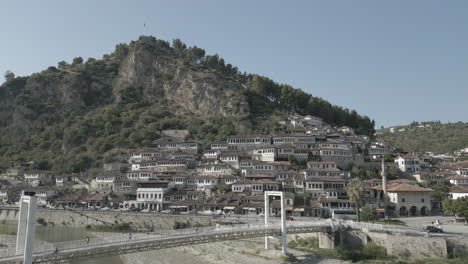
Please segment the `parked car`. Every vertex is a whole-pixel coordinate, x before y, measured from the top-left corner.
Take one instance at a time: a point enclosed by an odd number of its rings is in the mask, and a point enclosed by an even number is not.
[[[292,221],[295,219],[291,216],[288,216],[286,219],[287,220]]]
[[[424,229],[425,232],[438,233],[443,233],[443,230],[442,229],[435,226],[426,226]]]
[[[108,207],[103,207],[99,209],[102,211],[107,211],[111,209]]]
[[[151,211],[148,209],[144,209],[139,212],[143,213],[148,213]]]

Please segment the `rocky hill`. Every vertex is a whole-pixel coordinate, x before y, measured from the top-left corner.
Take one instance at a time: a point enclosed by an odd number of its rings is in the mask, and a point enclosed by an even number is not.
[[[438,154],[443,154],[447,153],[452,154],[456,151],[468,147],[468,123],[461,123],[463,122],[443,124],[436,122],[414,122],[413,124],[406,126],[400,126],[391,128],[381,129],[376,132],[376,137],[384,140],[396,147],[411,152],[432,152]]]
[[[372,134],[374,123],[366,116],[360,116],[354,111],[335,106],[320,98],[314,97],[288,85],[278,84],[265,77],[240,72],[217,55],[206,55],[204,50],[195,46],[190,48],[177,39],[171,45],[165,41],[143,36],[129,44],[119,44],[112,54],[104,55],[102,59],[89,58],[85,63],[79,56],[71,63],[59,62],[57,67],[50,67],[44,71],[23,77],[6,76],[6,81],[0,87],[0,170],[16,162],[36,161],[37,168],[76,172],[93,167],[99,167],[102,163],[115,160],[119,153],[124,153],[129,148],[141,147],[158,138],[163,129],[190,129],[192,139],[205,141],[218,140],[237,133],[271,133],[275,128],[275,120],[292,113],[320,115],[328,123],[351,126],[362,134]]]

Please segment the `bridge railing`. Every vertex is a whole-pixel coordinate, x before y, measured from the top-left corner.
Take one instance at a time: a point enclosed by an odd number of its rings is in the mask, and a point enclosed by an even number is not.
[[[53,247],[58,251],[64,251],[83,248],[92,248],[97,246],[118,244],[123,243],[141,242],[148,241],[156,241],[160,239],[193,236],[198,236],[218,233],[223,232],[236,232],[258,230],[258,231],[265,230],[264,224],[243,224],[239,225],[227,225],[193,228],[170,230],[163,230],[155,232],[139,233],[133,233],[107,234],[103,237],[76,240],[63,242],[53,243]],[[296,222],[291,222],[287,223],[287,227],[314,226],[322,226],[328,223],[324,222],[298,221]],[[280,222],[270,222],[267,228],[270,229],[280,229],[281,225]],[[44,251],[35,251],[35,253],[40,253],[49,252],[49,250]]]
[[[262,231],[268,229],[275,229],[280,230],[281,226],[281,221],[271,221],[265,229],[264,223],[227,225],[222,225],[206,227],[171,230],[160,230],[155,232],[139,233],[121,233],[117,234],[113,233],[108,233],[101,237],[91,237],[84,239],[53,243],[49,243],[49,247],[36,248],[33,254],[41,254],[57,252],[70,251],[89,248],[95,248],[101,246],[109,246],[121,244],[133,243],[149,241],[156,241],[169,238],[173,238],[193,236],[198,236],[223,233],[249,231]],[[330,226],[330,221],[288,221],[286,227],[301,227]],[[14,248],[7,250],[0,250],[1,257],[10,257],[15,256]]]
[[[139,233],[108,234],[103,237],[97,238],[93,238],[70,241],[53,243],[53,246],[59,251],[70,250],[82,248],[90,248],[103,245],[110,245],[114,244],[138,242],[151,241],[156,241],[161,239],[194,236],[198,236],[223,232],[251,231],[252,230],[263,230],[265,229],[264,225],[254,224],[246,224],[242,225],[210,227],[192,228],[172,230],[167,230],[155,232]],[[268,228],[275,228],[277,225],[272,225]],[[42,252],[34,252],[37,253],[44,253]]]

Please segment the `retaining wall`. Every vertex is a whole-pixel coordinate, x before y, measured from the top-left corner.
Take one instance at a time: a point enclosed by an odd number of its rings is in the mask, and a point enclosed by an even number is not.
[[[125,213],[109,211],[110,212],[98,211],[77,211],[86,215],[81,215],[77,213],[65,210],[53,210],[39,209],[37,213],[37,218],[43,218],[47,222],[51,222],[56,225],[78,226],[95,225],[100,225],[104,223],[120,224],[121,223],[131,223],[133,227],[141,229],[173,229],[175,222],[185,223],[189,223],[192,225],[211,225],[212,218],[208,216],[163,215],[147,214]],[[19,211],[16,209],[0,209],[0,221],[13,222],[18,222]]]

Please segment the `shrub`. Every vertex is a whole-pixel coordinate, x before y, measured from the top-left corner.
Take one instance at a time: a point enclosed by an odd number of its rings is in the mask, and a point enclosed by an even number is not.
[[[39,224],[44,225],[42,226],[47,226],[47,223],[44,218],[37,218],[36,222]]]
[[[173,226],[174,229],[181,229],[188,228],[192,225],[190,223],[186,222],[180,222],[176,221]]]

